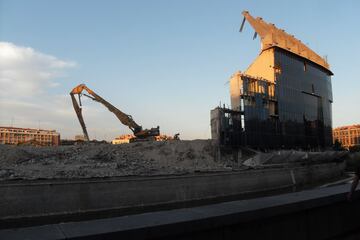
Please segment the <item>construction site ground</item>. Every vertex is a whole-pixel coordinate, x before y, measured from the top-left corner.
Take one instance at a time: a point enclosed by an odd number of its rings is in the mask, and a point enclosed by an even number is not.
[[[184,174],[196,172],[223,171],[227,171],[232,170],[231,164],[232,164],[231,158],[228,159],[224,158],[220,161],[215,160],[216,149],[210,140],[195,140],[191,141],[138,142],[118,145],[89,143],[69,146],[39,147],[29,146],[22,146],[0,145],[0,180],[25,179],[61,179],[82,178],[128,176],[147,176],[177,174]]]

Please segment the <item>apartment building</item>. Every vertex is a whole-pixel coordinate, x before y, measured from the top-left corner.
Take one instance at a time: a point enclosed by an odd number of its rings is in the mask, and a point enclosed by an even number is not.
[[[344,126],[333,129],[333,135],[334,143],[336,139],[337,140],[341,143],[343,147],[348,149],[351,147],[356,146],[360,146],[360,124],[356,125]]]
[[[44,146],[56,146],[60,144],[60,134],[54,130],[34,129],[28,128],[6,127],[0,127],[0,144],[11,144],[15,145],[28,144],[34,144]]]

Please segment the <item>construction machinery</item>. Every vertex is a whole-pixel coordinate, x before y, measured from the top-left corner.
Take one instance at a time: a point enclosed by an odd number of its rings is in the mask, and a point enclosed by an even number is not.
[[[136,139],[146,140],[150,140],[155,139],[155,137],[160,135],[159,125],[155,128],[148,129],[144,129],[133,120],[132,116],[125,113],[121,111],[105,100],[90,89],[84,84],[80,84],[73,89],[70,93],[74,109],[76,113],[84,134],[85,141],[89,141],[89,138],[85,123],[82,115],[82,111],[81,96],[85,96],[93,100],[102,104],[119,119],[121,123],[129,127],[133,133]],[[74,95],[78,95],[79,104],[74,96]],[[84,90],[89,94],[83,93]]]

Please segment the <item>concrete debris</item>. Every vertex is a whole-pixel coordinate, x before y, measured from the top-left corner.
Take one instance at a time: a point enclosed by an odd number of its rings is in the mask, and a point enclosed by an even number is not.
[[[305,164],[318,163],[331,162],[342,161],[349,153],[345,151],[334,151],[314,152],[310,152],[291,150],[281,150],[279,151],[273,151],[265,153],[263,152],[257,152],[254,156],[247,159],[242,162],[243,166],[254,167],[259,167],[266,166],[270,167],[276,165],[281,165],[285,166],[287,165],[302,164],[307,163]]]
[[[192,141],[136,142],[128,144],[115,145],[103,143],[86,143],[78,145],[50,147],[0,145],[0,180],[27,179],[55,179],[96,178],[124,176],[136,176],[175,175],[187,174],[197,172],[207,172],[241,170],[252,168],[284,167],[305,164],[339,161],[348,153],[331,151],[321,152],[307,152],[291,150],[286,150],[266,152],[259,152],[252,149],[242,149],[241,153],[235,157],[231,152],[219,154],[218,149],[212,140],[194,140]]]
[[[124,176],[142,176],[176,174],[183,174],[195,172],[222,171],[231,170],[228,165],[232,162],[223,157],[221,161],[215,161],[216,149],[210,140],[194,140],[192,141],[139,142],[128,144],[115,145],[105,144],[86,144],[69,146],[47,147],[18,146],[0,145],[0,180],[19,179],[50,179],[57,178],[61,179],[76,178],[107,177]]]

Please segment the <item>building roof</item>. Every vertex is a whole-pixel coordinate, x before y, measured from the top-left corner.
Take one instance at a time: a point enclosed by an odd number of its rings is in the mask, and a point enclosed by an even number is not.
[[[355,125],[341,126],[333,129],[333,131],[339,130],[343,130],[356,129],[360,129],[360,124],[353,124]]]
[[[262,18],[259,17],[255,18],[250,15],[248,11],[244,11],[243,14],[245,18],[250,24],[254,29],[261,39],[262,47],[262,51],[274,47],[278,47],[285,50],[307,59],[324,68],[333,76],[329,65],[325,59],[321,57],[300,41],[293,36],[287,33],[283,30],[278,28],[273,24],[265,22]]]
[[[48,132],[57,133],[56,130],[50,130],[42,129],[26,128],[14,127],[4,126],[0,126],[0,129],[5,129],[10,130],[8,129],[16,130],[20,130],[35,131],[43,131]]]

